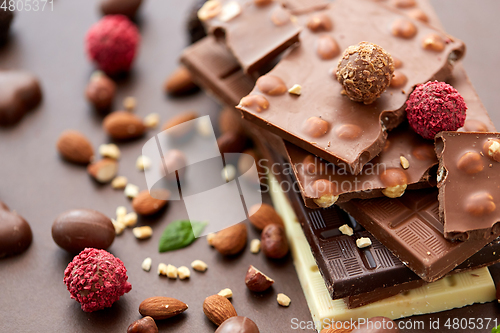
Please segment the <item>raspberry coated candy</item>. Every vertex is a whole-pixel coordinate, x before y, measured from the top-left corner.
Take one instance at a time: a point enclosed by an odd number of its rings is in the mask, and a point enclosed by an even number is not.
[[[406,104],[407,117],[410,125],[414,131],[426,139],[433,139],[438,132],[445,131],[454,131],[464,126],[466,115],[467,106],[463,98],[457,90],[451,86],[443,82],[433,81],[417,86],[410,96]]]
[[[131,285],[128,281],[127,271],[122,261],[106,251],[93,248],[87,248],[74,257],[65,270],[64,275],[64,282],[73,299],[79,302],[83,311],[87,312],[91,312],[103,309],[109,307],[123,295],[131,290]]]
[[[89,59],[95,62],[99,68],[107,74],[112,75],[129,71],[136,55],[140,40],[140,35],[136,26],[124,15],[107,15],[92,26],[87,33],[86,38],[86,48]]]

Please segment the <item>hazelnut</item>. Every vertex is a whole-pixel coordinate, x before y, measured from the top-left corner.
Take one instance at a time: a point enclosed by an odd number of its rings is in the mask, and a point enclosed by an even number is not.
[[[397,69],[402,67],[403,63],[402,62],[399,58],[392,56],[393,60],[394,67]]]
[[[283,226],[276,224],[270,224],[263,229],[261,236],[261,248],[263,253],[269,258],[278,259],[282,258],[288,254],[289,248],[287,237]]]
[[[382,184],[387,187],[381,191],[386,196],[390,198],[395,198],[399,197],[403,195],[407,187],[407,182],[408,182],[406,174],[403,170],[397,169],[387,169],[380,175],[380,179]]]
[[[338,127],[337,127],[335,131],[338,137],[345,140],[353,140],[359,137],[363,131],[362,130],[360,126],[353,124],[344,124]]]
[[[457,164],[458,169],[467,173],[468,174],[474,174],[480,172],[484,169],[484,164],[482,160],[482,158],[480,154],[475,152],[467,152],[461,156]]]
[[[92,75],[88,84],[85,92],[87,100],[92,104],[95,109],[102,112],[109,111],[115,98],[116,86],[115,82],[112,80],[101,71],[97,71]]]
[[[216,0],[208,0],[199,10],[197,14],[200,21],[206,21],[215,17],[220,13],[222,9],[222,5],[220,1]]]
[[[416,8],[411,10],[406,14],[410,17],[425,23],[429,22],[429,18],[428,17],[421,9]]]
[[[276,224],[280,225],[284,227],[284,224],[280,216],[271,205],[263,203],[262,205],[257,204],[251,207],[249,211],[249,219],[252,225],[259,230],[263,230],[267,226],[271,224]]]
[[[274,282],[274,280],[270,278],[256,268],[254,266],[250,265],[245,278],[245,283],[248,289],[254,292],[262,292],[270,288]]]
[[[466,211],[470,214],[476,216],[482,216],[487,215],[491,213],[496,210],[496,205],[492,195],[486,192],[477,193],[473,194],[468,198],[466,206]]]
[[[307,26],[310,30],[314,32],[323,31],[328,31],[332,30],[333,25],[331,19],[327,15],[323,13],[324,14],[317,14],[310,17],[308,21]]]
[[[408,39],[413,37],[415,36],[417,32],[417,28],[413,22],[409,20],[405,19],[398,19],[393,23],[391,31],[394,36]]]
[[[314,193],[314,197],[313,201],[320,207],[327,208],[331,206],[338,200],[339,196],[333,194],[336,192],[336,188],[335,184],[325,179],[318,179],[311,185],[311,189]]]
[[[332,37],[328,35],[323,35],[318,38],[317,44],[316,51],[319,57],[323,60],[329,60],[334,58],[339,55],[341,51],[339,46],[333,37]]]
[[[491,159],[497,162],[500,162],[500,140],[498,139],[488,139],[483,146],[483,151],[485,155],[486,156],[487,156]]]
[[[127,333],[158,333],[158,328],[153,318],[149,316],[140,319],[132,323],[127,329]]]
[[[440,35],[435,34],[431,34],[424,38],[422,42],[422,46],[425,50],[429,50],[439,52],[443,51],[445,48],[445,43],[443,39]]]
[[[271,17],[271,21],[277,26],[282,26],[291,22],[291,16],[290,12],[286,10],[281,6],[277,6],[272,12]]]
[[[434,146],[429,144],[424,144],[416,147],[412,149],[412,154],[416,159],[424,161],[427,160],[435,159],[436,158],[436,154],[434,148]]]
[[[272,0],[254,0],[254,4],[257,6],[261,7],[266,6],[272,3],[274,1]]]
[[[288,90],[284,82],[281,78],[271,75],[267,74],[262,76],[257,80],[256,85],[259,90],[263,93],[272,96],[281,95],[283,94]]]
[[[242,152],[245,147],[247,140],[246,136],[235,132],[226,132],[217,139],[217,143],[221,154],[228,153],[238,153]]]
[[[314,138],[318,138],[324,136],[329,130],[329,123],[319,117],[309,117],[311,118],[307,119],[303,126],[303,131],[308,135]]]
[[[398,70],[395,70],[394,75],[391,81],[390,86],[392,88],[399,88],[405,86],[407,82],[407,78],[405,74]]]
[[[269,107],[269,103],[267,99],[264,96],[260,95],[249,95],[247,96],[242,98],[239,105],[241,107],[245,107],[254,109],[255,112],[259,113],[268,109]]]

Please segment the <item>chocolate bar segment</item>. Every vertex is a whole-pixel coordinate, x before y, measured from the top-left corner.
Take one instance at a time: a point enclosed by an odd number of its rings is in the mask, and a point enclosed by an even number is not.
[[[373,292],[394,286],[421,280],[412,270],[407,267],[396,257],[375,237],[368,233],[362,225],[335,205],[326,209],[310,209],[303,205],[300,192],[293,189],[287,192],[290,201],[299,219],[303,230],[332,299],[344,298],[350,296]],[[500,237],[489,244],[454,269],[454,273],[490,265],[500,261]],[[435,206],[437,207],[437,189],[426,189],[425,190],[411,191],[404,195],[417,198],[430,194]],[[295,178],[285,172],[280,172],[276,177],[280,182],[284,182],[281,188],[290,188],[289,184],[294,184]],[[361,237],[369,237],[372,242],[371,246],[360,250],[356,244],[356,240]],[[349,225],[353,230],[353,236],[344,235],[338,228],[345,224]],[[439,221],[438,210],[434,209],[427,213],[430,218]],[[386,214],[388,219],[402,217],[401,214],[389,212]],[[368,199],[370,200],[357,200],[363,202],[374,202],[381,199]],[[396,199],[381,198],[383,200],[400,200]],[[274,156],[273,160],[280,160],[279,157]]]
[[[495,234],[483,239],[471,239],[466,242],[451,242],[444,237],[444,229],[439,217],[439,207],[436,188],[422,190],[408,191],[400,198],[395,199],[385,198],[380,198],[364,200],[355,199],[338,205],[362,225],[394,254],[399,259],[425,281],[432,282],[444,276],[495,239]]]
[[[439,212],[444,225],[444,236],[448,239],[468,242],[475,241],[481,241],[500,235],[500,133],[461,132],[441,132],[436,137],[436,150],[439,160],[438,182],[439,192]]]
[[[381,153],[367,164],[359,175],[353,175],[327,162],[288,142],[285,142],[287,153],[300,187],[306,206],[310,208],[319,208],[315,201],[318,197],[318,193],[314,183],[322,178],[332,182],[337,190],[334,194],[338,196],[338,204],[356,198],[363,199],[384,196],[382,192],[386,186],[381,176],[388,170],[394,170],[405,175],[408,189],[417,189],[435,185],[435,179],[429,175],[434,174],[433,168],[437,165],[433,142],[422,138],[410,129],[406,123],[389,132],[385,146]],[[468,106],[466,123],[459,131],[481,130],[494,132],[495,128],[466,73],[462,63],[457,63],[453,71],[453,77],[447,81],[460,92]]]
[[[245,73],[253,72],[268,63],[282,52],[299,40],[300,26],[293,21],[292,14],[278,1],[270,1],[266,4],[258,5],[255,1],[239,0],[214,0],[210,2],[215,6],[218,2],[219,9],[212,9],[213,14],[209,15],[203,21],[204,16],[199,14],[204,11],[203,7],[198,13],[205,25],[209,34],[224,37],[226,45],[239,62]]]
[[[462,57],[465,47],[461,41],[452,38],[433,28],[418,21],[413,21],[400,12],[370,1],[337,0],[328,9],[299,17],[299,22],[306,26],[300,36],[301,44],[289,52],[269,74],[260,78],[248,99],[244,98],[238,107],[242,111],[245,118],[315,155],[346,169],[352,174],[359,174],[364,164],[376,157],[383,149],[387,135],[386,130],[394,128],[405,119],[404,104],[414,85],[436,79],[445,80],[450,76],[453,62]],[[407,77],[399,85],[391,87],[374,103],[367,105],[354,102],[341,94],[342,86],[336,81],[335,72],[342,50],[361,41],[368,41],[380,45],[403,64],[397,69],[398,75]],[[416,35],[408,39],[392,35],[389,27],[398,20],[405,20],[416,28]],[[425,50],[421,42],[430,36],[439,36],[444,42],[442,51]],[[300,96],[287,92],[295,85],[301,85]]]

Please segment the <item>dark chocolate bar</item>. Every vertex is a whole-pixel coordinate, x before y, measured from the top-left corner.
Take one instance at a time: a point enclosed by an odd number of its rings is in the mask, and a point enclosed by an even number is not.
[[[354,198],[364,199],[383,196],[383,191],[386,186],[383,181],[383,175],[390,171],[404,175],[408,189],[416,189],[435,185],[435,180],[429,176],[434,173],[433,167],[437,165],[433,142],[422,138],[411,130],[407,125],[402,125],[389,132],[385,147],[379,155],[367,164],[359,175],[351,175],[344,170],[322,160],[302,149],[290,143],[285,143],[288,156],[302,193],[306,206],[310,208],[319,208],[315,201],[319,198],[315,183],[318,179],[323,179],[332,182],[337,191],[332,194],[338,196],[337,202],[342,203]],[[494,131],[495,128],[466,73],[462,63],[457,63],[453,71],[453,77],[447,81],[461,93],[468,107],[465,125],[458,131]],[[402,166],[408,162],[406,169]]]
[[[387,135],[386,131],[398,126],[405,118],[405,102],[414,85],[432,80],[445,80],[450,76],[453,63],[462,57],[465,49],[464,44],[419,21],[412,20],[400,12],[372,1],[338,0],[325,10],[298,17],[300,24],[312,26],[304,29],[300,36],[301,44],[290,51],[269,74],[260,79],[251,94],[240,102],[239,106],[245,118],[306,150],[355,174],[359,173],[364,165],[378,155],[383,149]],[[401,62],[402,66],[396,70],[396,75],[407,79],[393,81],[402,84],[391,87],[374,103],[367,105],[355,102],[341,94],[342,88],[333,75],[342,51],[350,45],[357,44],[361,41],[369,41],[381,46]],[[402,20],[415,27],[417,31],[413,38],[405,39],[391,35],[390,28],[397,20]],[[431,35],[443,41],[441,51],[427,50],[421,44]],[[301,95],[297,96],[286,91],[294,85],[301,85]],[[320,26],[310,23],[323,22]]]
[[[441,132],[436,137],[436,150],[439,160],[438,182],[439,194],[439,213],[444,225],[444,236],[448,239],[469,242],[476,240],[480,242],[500,234],[500,133],[460,132]]]
[[[326,285],[333,299],[342,298],[381,290],[393,286],[423,280],[407,267],[387,248],[365,229],[352,217],[335,205],[326,209],[310,209],[304,206],[300,193],[296,190],[291,190],[287,193],[301,224]],[[453,272],[457,273],[476,268],[487,266],[500,261],[500,238],[498,238],[456,267]],[[439,222],[437,207],[437,189],[426,189],[425,190],[409,191],[403,196],[418,205],[418,198],[424,197],[433,201],[435,209],[425,212],[429,217]],[[275,175],[278,180],[294,184],[295,180],[292,175],[282,172]],[[362,237],[369,237],[372,243],[369,247],[361,249],[357,247],[356,240]],[[338,228],[345,224],[353,229],[353,235],[349,236],[342,233]],[[352,200],[363,202],[374,202],[378,200],[397,201],[401,199],[380,198],[382,199]],[[395,215],[403,217],[400,213]]]
[[[209,11],[205,10],[209,15],[203,16],[204,8],[200,9],[198,16],[204,23],[209,34],[223,37],[228,48],[239,62],[245,73],[253,72],[262,67],[299,40],[300,26],[294,22],[291,12],[283,7],[279,1],[269,1],[260,5],[253,1],[243,0],[213,0],[205,5],[214,7]]]

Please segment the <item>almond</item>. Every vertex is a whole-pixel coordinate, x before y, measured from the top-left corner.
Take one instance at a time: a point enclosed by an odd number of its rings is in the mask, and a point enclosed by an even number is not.
[[[118,164],[115,159],[105,158],[91,164],[87,166],[87,172],[97,181],[101,183],[106,183],[111,181],[116,175],[118,171]]]
[[[162,129],[163,131],[171,129],[168,133],[170,137],[177,138],[183,138],[194,129],[194,124],[192,124],[181,126],[175,129],[172,129],[176,126],[181,124],[198,118],[198,114],[194,111],[185,111],[171,118],[163,125]]]
[[[249,219],[252,225],[259,230],[263,230],[266,226],[272,224],[276,224],[280,225],[284,228],[284,224],[281,218],[272,206],[264,203],[261,205],[258,204],[251,207],[249,211]]]
[[[181,95],[186,94],[195,90],[197,86],[193,81],[192,76],[188,69],[183,66],[181,66],[172,73],[170,75],[165,82],[164,87],[166,93],[173,95]]]
[[[270,288],[274,282],[274,280],[270,278],[256,268],[254,266],[250,265],[245,278],[245,283],[248,289],[254,292],[262,292]]]
[[[139,309],[140,314],[144,316],[149,316],[156,320],[160,320],[170,318],[179,314],[187,310],[188,309],[188,305],[174,298],[156,296],[158,297],[151,297],[146,299],[140,304]]]
[[[132,206],[134,210],[137,214],[144,215],[151,215],[156,213],[160,210],[167,204],[168,200],[162,200],[154,198],[151,196],[148,190],[143,190],[134,198],[132,202]]]
[[[57,148],[60,154],[67,160],[74,163],[85,164],[90,163],[94,155],[94,151],[92,146],[89,140],[81,133],[75,130],[65,130],[60,136],[57,142]]]
[[[131,139],[139,137],[143,135],[146,129],[141,119],[135,115],[129,112],[123,111],[115,111],[104,118],[103,125],[104,130],[114,139],[121,140]]]
[[[245,247],[247,240],[247,228],[244,223],[240,223],[227,228],[220,231],[216,234],[212,242],[215,249],[223,255],[233,255],[239,253]]]
[[[203,310],[208,319],[218,326],[222,324],[226,320],[232,317],[237,316],[237,313],[230,301],[225,297],[218,295],[213,295],[206,298],[203,304]]]

